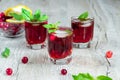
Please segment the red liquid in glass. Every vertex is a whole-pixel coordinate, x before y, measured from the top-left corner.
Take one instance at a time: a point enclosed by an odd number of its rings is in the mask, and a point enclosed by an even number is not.
[[[47,24],[47,21],[39,23],[35,22],[25,22],[25,27],[26,39],[29,45],[30,44],[35,44],[44,43],[44,42],[46,39],[46,35],[47,31],[46,28],[43,27],[44,24]]]
[[[72,51],[72,32],[67,35],[68,36],[63,37],[59,37],[55,35],[55,33],[48,34],[48,49],[50,57],[55,60],[64,58],[71,55]],[[62,30],[66,30],[68,28],[59,28]],[[60,34],[63,35],[65,34]]]
[[[72,22],[73,36],[73,42],[78,43],[85,43],[91,41],[93,37],[94,21],[92,20],[90,21],[85,23],[81,22],[77,19],[73,19]],[[87,26],[87,24],[88,24],[88,25]]]

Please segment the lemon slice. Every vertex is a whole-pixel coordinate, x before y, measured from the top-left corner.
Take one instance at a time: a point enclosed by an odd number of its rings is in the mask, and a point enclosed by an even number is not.
[[[10,13],[14,13],[21,14],[22,10],[21,9],[23,8],[27,10],[32,14],[32,10],[28,7],[24,5],[16,5],[18,6],[11,7],[5,10],[5,14],[6,16],[10,16]]]
[[[19,20],[11,19],[7,19],[6,22],[13,23],[24,23],[24,20],[20,20],[19,22]]]

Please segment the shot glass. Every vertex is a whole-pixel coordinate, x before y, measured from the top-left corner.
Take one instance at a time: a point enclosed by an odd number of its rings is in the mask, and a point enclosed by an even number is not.
[[[46,45],[45,41],[46,41],[47,32],[46,28],[43,27],[43,25],[49,23],[47,21],[41,22],[33,22],[25,21],[25,35],[27,43],[27,46],[32,49],[37,49],[35,50],[40,49],[41,49],[45,47]]]
[[[72,36],[73,38],[72,34],[73,36],[72,29],[65,27],[59,27],[59,29],[58,29],[54,32],[48,34],[48,51],[49,53],[50,61],[55,64],[67,64],[71,61],[72,57],[71,58],[72,50],[72,38],[73,40]]]
[[[73,30],[73,47],[78,48],[90,48],[91,44],[90,44],[93,38],[94,26],[94,18],[89,18],[85,20],[80,20],[76,17],[72,17],[71,20],[71,26]]]
[[[0,35],[6,37],[13,38],[18,37],[22,35],[24,31],[24,23],[15,22],[17,23],[13,22],[0,22]]]

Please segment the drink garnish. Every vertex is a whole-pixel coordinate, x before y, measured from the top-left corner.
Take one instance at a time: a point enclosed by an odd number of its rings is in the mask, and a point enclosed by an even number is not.
[[[12,16],[17,20],[23,20],[24,19],[22,15],[23,14],[11,13],[9,14]]]
[[[40,10],[36,10],[34,14],[31,14],[30,11],[26,10],[27,9],[22,8],[22,15],[25,20],[33,22],[42,22],[47,20],[48,18],[48,16],[44,14],[42,14]]]
[[[58,25],[61,23],[59,21],[53,24],[45,24],[44,27],[48,29],[48,33],[50,33],[54,32],[58,29]]]
[[[87,11],[83,13],[77,18],[80,19],[82,21],[86,20],[88,17],[88,11]]]
[[[2,52],[2,56],[6,58],[10,55],[10,49],[8,48],[4,48],[6,49]]]
[[[77,75],[72,75],[73,79],[74,80],[113,80],[109,77],[104,75],[100,75],[94,78],[93,76],[88,73],[80,73]]]

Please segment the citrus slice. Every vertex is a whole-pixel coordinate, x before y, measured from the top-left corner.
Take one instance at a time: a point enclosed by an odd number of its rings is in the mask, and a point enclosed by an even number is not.
[[[21,14],[22,9],[21,11],[22,7],[23,8],[27,10],[31,13],[32,13],[32,10],[28,7],[24,5],[16,5],[18,6],[11,7],[5,10],[5,14],[6,16],[10,16],[10,13],[14,13]]]
[[[24,23],[24,20],[19,20],[11,19],[7,19],[6,22],[13,23]]]

